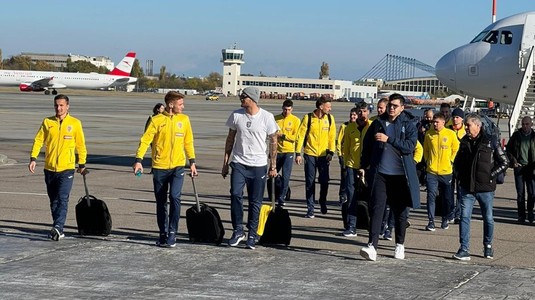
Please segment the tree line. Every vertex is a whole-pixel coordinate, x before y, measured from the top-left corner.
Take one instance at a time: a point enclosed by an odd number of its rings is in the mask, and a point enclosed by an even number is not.
[[[204,91],[213,90],[217,87],[222,86],[222,75],[214,71],[204,78],[177,76],[179,75],[168,73],[165,66],[160,67],[160,73],[150,77],[145,76],[144,71],[141,67],[138,59],[135,59],[130,76],[138,78],[136,85],[136,89],[140,91],[148,91],[159,88],[182,89],[194,89],[200,91]],[[69,57],[64,67],[58,68],[51,64],[44,61],[40,61],[32,62],[30,56],[17,55],[6,59],[2,59],[2,52],[0,48],[0,69],[13,70],[53,71],[89,73],[93,72],[103,74],[110,72],[105,66],[98,67],[87,61],[78,61],[72,62]]]

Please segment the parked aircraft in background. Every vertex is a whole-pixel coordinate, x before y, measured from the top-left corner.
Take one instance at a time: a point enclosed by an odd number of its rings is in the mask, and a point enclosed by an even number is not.
[[[519,126],[520,120],[525,116],[535,117],[535,77],[534,73],[535,51],[535,10],[511,16],[500,20],[490,25],[474,38],[470,43],[455,49],[443,56],[436,64],[436,74],[438,79],[449,88],[462,94],[495,102],[512,105],[512,109],[508,113],[509,117],[508,126],[510,136]]]
[[[489,99],[505,104],[515,104],[520,86],[524,78],[527,64],[535,43],[535,12],[526,12],[502,19],[490,25],[475,37],[470,43],[457,48],[444,55],[436,64],[436,74],[438,79],[449,88],[462,94],[468,95],[476,98]]]
[[[129,52],[117,66],[112,71],[107,74],[89,73],[53,72],[35,71],[13,70],[0,70],[0,86],[19,86],[19,89],[24,92],[38,92],[43,91],[47,94],[57,94],[56,89],[68,88],[73,89],[99,89],[117,87],[136,82],[137,78],[129,76],[135,59],[135,52]]]

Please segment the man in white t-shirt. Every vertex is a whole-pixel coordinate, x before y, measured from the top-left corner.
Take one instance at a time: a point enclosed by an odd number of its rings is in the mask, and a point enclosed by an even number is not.
[[[224,161],[221,173],[224,179],[229,174],[229,164],[232,169],[231,178],[231,218],[233,229],[233,233],[228,243],[232,247],[237,246],[245,237],[243,226],[243,189],[247,184],[248,204],[248,219],[247,223],[248,235],[246,246],[250,249],[255,249],[256,233],[258,225],[260,209],[263,197],[267,174],[271,177],[276,177],[277,137],[278,126],[273,114],[259,107],[258,102],[260,98],[260,91],[254,87],[247,87],[242,92],[240,99],[242,108],[234,111],[229,117],[225,125],[230,127],[225,146]],[[267,165],[268,159],[266,141],[268,137],[270,146],[269,165],[269,174]]]

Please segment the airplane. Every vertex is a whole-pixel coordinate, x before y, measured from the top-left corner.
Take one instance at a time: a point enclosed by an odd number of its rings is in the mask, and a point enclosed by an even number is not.
[[[532,97],[528,90],[533,73],[535,38],[535,10],[518,14],[499,20],[489,25],[470,42],[449,52],[439,59],[436,65],[436,77],[450,89],[459,93],[477,98],[487,99],[504,104],[510,104],[515,107],[510,115],[509,128],[510,134],[512,134],[522,113],[526,114],[530,109],[522,109],[522,105],[533,104],[528,98]]]
[[[57,95],[56,89],[68,88],[75,89],[99,89],[122,86],[127,84],[136,82],[137,78],[130,76],[136,53],[130,51],[115,68],[107,74],[89,73],[55,72],[18,70],[0,70],[0,86],[19,86],[20,91],[27,92],[37,92],[44,91],[45,94],[50,94]]]

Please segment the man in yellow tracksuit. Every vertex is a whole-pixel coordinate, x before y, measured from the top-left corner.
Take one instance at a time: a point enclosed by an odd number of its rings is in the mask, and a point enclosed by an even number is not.
[[[316,102],[316,108],[313,112],[306,115],[302,119],[298,134],[298,138],[296,146],[296,163],[301,165],[303,160],[301,156],[301,149],[304,153],[305,167],[305,192],[307,203],[307,211],[306,218],[314,218],[315,186],[316,171],[319,173],[318,180],[320,184],[320,194],[319,201],[322,214],[327,214],[327,204],[326,206],[329,180],[329,164],[335,151],[336,127],[334,117],[329,113],[331,109],[331,100],[321,96]]]
[[[277,133],[277,150],[276,171],[282,173],[280,184],[280,192],[277,199],[276,198],[278,205],[284,206],[285,204],[285,197],[289,188],[289,182],[292,170],[295,152],[295,144],[297,140],[297,135],[300,124],[300,119],[296,116],[292,114],[293,106],[293,100],[284,100],[282,107],[282,113],[276,116],[275,115],[275,120],[280,129]],[[270,186],[272,178],[268,178],[268,184]]]
[[[84,135],[81,122],[69,114],[69,98],[65,95],[60,94],[54,97],[54,101],[55,115],[44,119],[35,137],[31,152],[28,168],[31,173],[35,173],[36,160],[43,145],[45,146],[45,160],[44,173],[53,221],[53,226],[48,235],[51,240],[58,241],[64,237],[63,229],[65,224],[68,207],[69,195],[72,187],[76,161],[75,150],[78,154],[78,172],[83,174],[85,171],[85,166],[87,154]]]
[[[347,215],[347,193],[346,170],[347,172],[342,151],[342,146],[343,148],[345,130],[348,124],[356,122],[357,116],[357,110],[353,108],[350,112],[349,120],[341,124],[339,128],[337,137],[336,142],[336,155],[338,156],[340,169],[340,175],[339,198],[339,202],[342,207],[342,212],[344,215],[344,211]]]
[[[424,158],[426,162],[427,176],[427,210],[429,222],[425,229],[428,231],[435,231],[434,216],[435,218],[435,200],[437,196],[437,192],[440,190],[442,202],[442,218],[441,229],[449,229],[448,223],[453,221],[454,206],[452,194],[452,183],[453,163],[459,147],[459,141],[454,131],[445,127],[445,117],[443,113],[438,113],[433,116],[433,128],[426,133],[424,140]]]
[[[157,221],[160,233],[157,245],[161,247],[176,247],[176,236],[180,214],[180,199],[185,173],[186,159],[189,159],[192,176],[197,176],[194,148],[194,139],[191,124],[188,116],[182,113],[184,108],[184,95],[172,90],[166,94],[165,99],[166,108],[163,113],[152,117],[147,128],[140,141],[136,154],[136,161],[133,167],[135,175],[140,174],[144,171],[141,162],[148,148],[152,144],[152,165],[154,192],[156,200]],[[167,210],[167,196],[169,188],[169,214]]]
[[[358,191],[355,189],[356,183],[360,180],[362,175],[359,171],[360,167],[360,162],[362,147],[362,142],[367,131],[372,121],[368,119],[369,114],[368,103],[362,102],[355,105],[357,106],[351,110],[351,113],[355,112],[357,116],[356,121],[357,122],[349,123],[345,129],[344,140],[342,150],[342,154],[344,159],[346,170],[346,186],[349,204],[347,211],[347,218],[344,220],[345,230],[342,234],[347,237],[352,237],[356,236],[357,211],[357,200],[364,200],[362,198],[366,191]]]

